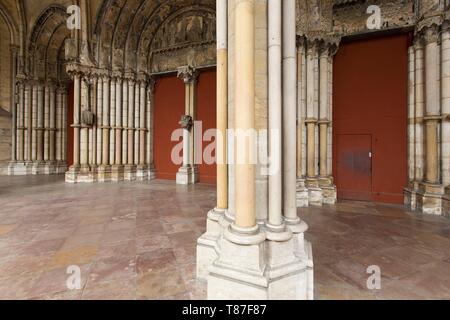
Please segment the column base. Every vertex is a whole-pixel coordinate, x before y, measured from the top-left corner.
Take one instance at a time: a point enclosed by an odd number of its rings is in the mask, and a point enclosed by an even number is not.
[[[322,188],[320,188],[319,184],[319,180],[316,178],[307,178],[306,181],[306,185],[308,189],[309,205],[312,206],[323,206],[323,201],[324,203]]]
[[[419,188],[419,184],[416,182],[410,182],[406,188],[404,190],[404,204],[409,210],[413,211],[417,210],[417,191]]]
[[[425,214],[438,215],[442,215],[443,209],[442,211],[443,206],[444,186],[440,185],[428,183],[420,183],[416,196],[417,210]]]
[[[65,174],[67,172],[68,168],[67,164],[66,162],[58,161],[56,167],[56,172],[57,170],[56,174]]]
[[[220,242],[220,252],[219,257],[211,266],[208,278],[208,299],[215,300],[307,300],[311,298],[309,285],[311,282],[308,262],[296,256],[295,239],[292,235],[287,241],[276,241],[268,240],[264,231],[257,229],[254,234],[244,234],[236,232],[231,225],[224,231],[224,235]],[[310,253],[310,249],[303,250]]]
[[[108,165],[100,165],[97,170],[97,181],[102,183],[109,182],[111,181],[112,171],[112,167]]]
[[[66,182],[75,184],[78,183],[91,183],[96,182],[96,179],[95,174],[92,170],[90,166],[72,166],[66,173]]]
[[[20,176],[31,175],[32,173],[31,167],[30,167],[29,163],[22,161],[24,162],[10,162],[8,166],[8,175],[13,176]]]
[[[147,171],[148,169],[148,175],[147,177],[149,181],[157,179],[156,178],[156,171],[154,166],[153,165],[149,165]]]
[[[199,176],[198,167],[194,166],[195,167],[188,166],[190,167],[186,167],[182,166],[179,170],[176,177],[176,183],[179,185],[187,185],[194,184],[198,183],[199,179]]]
[[[111,169],[111,181],[115,182],[119,182],[124,181],[124,166],[120,165],[113,165]]]
[[[124,171],[124,180],[127,181],[135,181],[136,179],[136,166],[132,165],[126,165]]]
[[[229,226],[231,222],[226,220],[226,210],[216,209],[209,211],[207,219],[207,231],[197,240],[197,278],[203,281],[207,281],[209,270],[212,265],[219,257],[219,241],[223,234],[223,230]]]
[[[443,197],[443,215],[448,218],[450,218],[450,186],[448,186],[445,190],[445,194]]]
[[[328,205],[332,205],[336,204],[337,200],[337,190],[332,177],[320,177],[318,181],[319,185],[319,186],[322,190],[323,205],[324,204]]]
[[[144,181],[149,180],[148,177],[149,172],[148,171],[148,166],[143,165],[139,165],[137,168],[136,173],[136,180],[140,181]]]
[[[32,166],[32,175],[46,175],[46,164],[44,161],[40,161],[38,162],[34,162]]]
[[[304,208],[309,206],[309,193],[307,187],[306,189],[305,180],[303,179],[298,179],[297,182],[297,191],[296,195],[297,207],[300,208]]]

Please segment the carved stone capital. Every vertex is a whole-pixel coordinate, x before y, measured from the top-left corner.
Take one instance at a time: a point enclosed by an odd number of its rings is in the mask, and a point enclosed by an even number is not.
[[[198,77],[198,73],[196,69],[192,66],[188,65],[190,66],[185,66],[178,68],[178,75],[177,75],[179,79],[183,80],[185,84],[195,83],[196,82]]]
[[[179,123],[181,127],[182,128],[189,131],[192,129],[193,125],[193,118],[191,116],[187,115],[183,115]]]

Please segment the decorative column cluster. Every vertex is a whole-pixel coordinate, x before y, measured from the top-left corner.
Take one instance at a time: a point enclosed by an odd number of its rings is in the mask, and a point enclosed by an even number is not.
[[[74,153],[73,165],[66,174],[66,182],[94,182],[146,180],[154,178],[152,157],[148,155],[150,146],[151,111],[152,107],[153,80],[143,73],[137,75],[133,72],[125,72],[101,70],[90,70],[90,72],[76,71],[71,72],[74,83],[74,117],[72,126],[74,130]]]
[[[26,76],[19,74],[16,78],[16,99],[14,123],[13,127],[15,131],[13,135],[15,140],[12,146],[14,147],[12,161],[9,166],[9,175],[25,175],[54,174],[65,173],[67,166],[66,152],[67,108],[67,102],[68,96],[66,84],[27,78]]]
[[[334,204],[337,198],[336,189],[333,181],[331,163],[332,156],[331,152],[332,122],[332,79],[333,59],[338,47],[338,41],[334,39],[321,39],[302,37],[297,41],[297,59],[298,63],[297,74],[297,90],[298,94],[297,119],[297,206],[304,207],[311,205]]]
[[[198,241],[197,258],[197,273],[199,278],[208,281],[208,299],[313,299],[313,269],[311,245],[303,238],[308,226],[297,216],[296,199],[296,112],[297,108],[296,75],[296,11],[295,0],[270,0],[266,2],[251,0],[218,0],[217,5],[218,21],[218,64],[228,64],[231,68],[218,68],[218,92],[229,90],[228,98],[225,94],[218,95],[218,114],[224,114],[223,105],[233,99],[234,110],[229,109],[227,113],[233,112],[233,135],[228,134],[228,138],[234,142],[224,145],[233,146],[235,150],[228,150],[233,161],[227,169],[234,171],[234,181],[230,184],[229,193],[234,195],[234,208],[216,208],[208,214],[207,231]],[[267,120],[266,113],[269,117],[269,130],[267,141],[270,162],[264,173],[260,172],[262,166],[256,154],[261,140],[257,131],[258,123]],[[267,54],[269,63],[262,80],[266,81],[269,98],[268,104],[257,100],[259,85],[256,80],[262,69],[258,64]],[[256,45],[256,31],[268,35],[267,44],[263,50]],[[267,175],[269,186],[265,191],[257,186],[259,175]],[[267,216],[256,210],[265,206],[269,208]],[[228,55],[222,50],[228,50],[228,39],[234,39]],[[225,130],[226,121],[219,124],[219,130]],[[217,181],[223,188],[228,181]],[[230,73],[234,74],[235,79],[231,81]],[[225,151],[219,147],[219,154]],[[218,197],[223,190],[218,190]],[[226,78],[229,88],[224,82]]]
[[[180,121],[181,128],[183,129],[183,164],[177,173],[176,180],[177,184],[183,185],[196,184],[199,180],[198,166],[195,165],[195,135],[200,133],[196,133],[194,123],[196,119],[196,91],[198,76],[199,75],[193,66],[185,66],[178,69],[178,77],[185,83],[185,113]]]
[[[445,195],[445,189],[450,183],[450,133],[449,126],[450,100],[450,41],[448,21],[443,23],[434,19],[421,21],[416,32],[414,45],[409,48],[409,101],[408,105],[409,121],[408,133],[409,141],[409,184],[405,191],[405,204],[411,207],[411,209],[430,214],[448,214],[448,195]]]

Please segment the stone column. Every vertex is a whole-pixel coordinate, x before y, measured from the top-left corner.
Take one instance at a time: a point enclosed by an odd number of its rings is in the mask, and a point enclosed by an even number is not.
[[[102,93],[103,93],[102,104],[102,161],[101,165],[98,169],[98,178],[99,182],[109,181],[111,176],[110,157],[110,131],[111,125],[110,120],[110,101],[111,95],[110,90],[111,88],[109,75],[104,75],[102,79],[103,88]]]
[[[58,163],[58,166],[62,161],[62,150],[63,146],[62,139],[62,123],[63,119],[62,110],[63,107],[62,102],[62,88],[59,84],[56,89],[56,139],[56,159]]]
[[[216,25],[217,34],[217,133],[217,146],[216,150],[217,168],[217,206],[208,213],[207,226],[207,232],[198,239],[197,254],[197,278],[205,280],[208,278],[209,268],[218,257],[217,251],[218,241],[222,233],[221,220],[225,219],[225,215],[228,209],[228,165],[227,148],[228,108],[228,5],[228,0],[216,0],[217,26]]]
[[[140,77],[138,77],[135,86],[135,102],[134,109],[135,107],[134,114],[134,163],[136,170],[136,177],[134,178],[137,178],[137,166],[139,165],[140,149],[139,151],[140,145],[140,130],[139,132],[140,126],[140,91],[141,81]]]
[[[33,160],[36,160],[36,132],[33,132],[37,126],[37,88],[35,85],[34,81],[28,81],[25,86],[25,110],[24,115],[26,126],[25,149],[25,157],[29,171],[31,172]]]
[[[123,126],[122,119],[123,93],[123,79],[119,75],[116,79],[115,88],[115,120],[114,124],[115,138],[115,164],[112,169],[112,181],[123,181],[124,177],[123,157],[122,142]]]
[[[266,108],[267,105],[256,108],[256,62],[259,58],[255,53],[255,31],[260,27],[265,34],[267,30],[266,19],[270,18],[280,22],[285,20],[285,41],[291,41],[290,35],[294,35],[294,53],[288,50],[286,58],[295,57],[295,27],[295,0],[273,1],[267,7],[267,2],[251,0],[236,0],[227,2],[231,7],[228,14],[234,19],[236,33],[235,38],[234,53],[230,55],[237,75],[235,81],[230,81],[235,87],[233,91],[235,106],[234,111],[236,138],[242,140],[235,144],[235,183],[232,187],[235,195],[235,221],[226,223],[226,219],[220,219],[221,233],[217,244],[218,257],[208,269],[208,298],[220,300],[238,299],[310,299],[309,291],[311,258],[310,249],[299,248],[300,242],[297,237],[294,237],[290,228],[283,232],[274,232],[270,227],[268,217],[257,222],[256,187],[257,176],[255,160],[256,144],[255,128],[258,121],[262,121],[261,117],[267,117],[258,108]],[[296,128],[295,123],[296,103],[294,103],[294,150],[293,173],[295,182],[295,146]],[[264,195],[258,195],[263,202],[269,200],[269,190]],[[270,71],[281,74],[272,67],[264,75],[273,79]],[[269,55],[270,65],[275,66],[273,55]],[[275,118],[268,121],[275,122],[278,117],[272,109]],[[281,17],[281,5],[285,6]],[[290,78],[289,72],[284,81]],[[265,46],[265,52],[271,47]],[[292,85],[296,84],[295,76]],[[292,83],[284,83],[290,87]],[[273,95],[273,89],[269,88]],[[280,85],[277,89],[282,90]]]
[[[36,134],[37,138],[36,143],[36,162],[33,167],[33,174],[39,174],[43,173],[44,167],[44,146],[45,140],[44,142],[45,120],[45,86],[40,82],[37,86],[37,121]]]
[[[49,156],[50,134],[50,98],[51,100],[50,93],[51,89],[50,88],[52,84],[50,82],[46,82],[44,86],[44,160],[47,164],[49,160]]]
[[[62,138],[61,146],[62,150],[63,172],[66,172],[67,168],[67,149],[68,143],[67,139],[68,121],[67,115],[68,113],[68,90],[66,86],[63,88],[62,97]]]
[[[306,82],[306,42],[304,36],[298,40],[297,47],[298,45],[297,54],[297,89],[298,93],[297,108],[297,207],[309,207],[309,194],[305,184],[306,170],[306,127],[305,120],[307,119],[306,108],[306,96],[307,98],[306,89],[307,89]]]
[[[442,109],[443,120],[442,127],[442,155],[441,153],[442,159],[441,161],[442,165],[442,181],[444,186],[450,186],[450,21],[445,21],[442,27],[442,33],[441,48],[442,52],[441,56],[442,64],[442,72],[441,70],[442,77],[441,81]]]
[[[147,123],[147,82],[146,75],[142,74],[139,88],[140,92],[139,96],[140,100],[139,107],[140,105],[139,114],[139,128],[138,132],[139,136],[139,153],[137,173],[137,179],[142,180],[148,180],[148,166],[146,156],[146,143],[147,131],[148,131],[146,123]]]
[[[422,181],[424,177],[424,154],[423,147],[424,143],[423,126],[423,122],[425,103],[424,62],[424,50],[422,38],[418,37],[415,42],[414,46],[415,52],[415,158],[415,189],[418,190],[418,183]]]
[[[24,82],[23,80],[19,82],[19,93],[18,116],[18,149],[17,160],[22,163],[25,159],[25,151],[24,147],[25,147],[24,141],[25,135],[25,117],[24,117],[26,105],[25,96],[25,87]]]
[[[49,173],[55,173],[56,149],[56,129],[57,131],[56,125],[57,121],[56,116],[56,88],[53,84],[50,88],[50,99],[49,122],[49,154],[50,168]]]
[[[109,155],[110,163],[109,163],[112,167],[116,162],[115,158],[116,152],[116,134],[115,130],[116,118],[116,89],[117,75],[113,75],[110,80],[110,147],[109,145],[110,149]]]
[[[89,131],[90,125],[86,121],[85,116],[90,113],[90,104],[89,100],[90,84],[90,80],[87,76],[83,76],[81,84],[81,95],[80,126],[80,171],[83,175],[79,175],[78,179],[84,182],[92,182],[92,178],[90,175],[89,154]]]
[[[73,155],[73,165],[66,174],[66,182],[75,183],[77,182],[79,173],[81,167],[80,148],[80,140],[81,118],[81,79],[82,75],[76,71],[73,72],[74,90],[74,113],[72,127],[74,128],[73,147],[74,148]]]
[[[450,218],[450,12],[447,15],[447,20],[443,23],[442,30],[442,39],[441,43],[442,55],[442,77],[441,81],[442,95],[442,110],[443,120],[441,137],[442,135],[442,149],[441,153],[442,161],[442,178],[443,186],[446,187],[443,199],[443,215]]]
[[[103,121],[103,80],[100,74],[97,78],[97,114],[96,118],[97,126],[97,150],[96,155],[97,153],[96,165],[101,167],[102,163],[102,151],[103,137],[102,133]]]
[[[337,50],[337,44],[331,41],[324,40],[322,43],[319,60],[319,146],[319,186],[322,191],[322,201],[326,204],[334,204],[337,198],[337,194],[333,179],[329,165],[330,153],[330,140],[332,136],[332,78],[332,74],[331,70],[333,66],[333,57]]]
[[[283,158],[283,194],[284,214],[286,222],[291,225],[296,225],[300,223],[297,213],[296,196],[296,146],[296,137],[297,131],[296,127],[297,103],[297,76],[296,72],[297,68],[296,51],[296,7],[295,0],[286,0],[282,2],[283,20],[283,141],[284,151]]]
[[[185,87],[185,114],[180,123],[184,129],[183,142],[183,165],[177,174],[177,184],[184,185],[194,184],[198,182],[198,167],[195,166],[194,159],[194,140],[195,132],[193,125],[195,121],[196,99],[196,85],[198,74],[196,70],[191,66],[186,66],[178,69],[178,77],[184,81]]]
[[[268,29],[269,83],[268,87],[269,91],[269,151],[270,164],[269,187],[269,218],[268,227],[273,230],[284,231],[285,227],[283,221],[283,186],[282,163],[283,159],[282,155],[283,147],[282,143],[283,133],[283,109],[284,109],[286,117],[290,116],[288,108],[283,108],[282,63],[282,2],[277,0],[269,0],[268,5],[268,10],[270,13],[268,16]],[[286,100],[285,106],[291,102]],[[291,89],[290,87],[285,89]]]
[[[128,112],[128,79],[124,78],[122,86],[122,96],[123,100],[122,107],[122,128],[123,126],[122,135],[122,161],[123,165],[128,164]]]
[[[305,122],[307,127],[307,176],[306,183],[309,193],[309,203],[312,205],[322,205],[323,200],[321,187],[319,187],[317,173],[317,158],[316,131],[318,120],[318,105],[319,79],[318,71],[319,69],[319,42],[316,40],[308,40],[307,49],[307,59],[306,64],[307,68],[306,73],[307,98],[306,99],[307,118]]]
[[[147,116],[146,114],[147,122],[147,131],[146,152],[148,171],[148,179],[152,181],[155,177],[155,171],[153,153],[154,138],[153,133],[153,126],[154,94],[156,82],[154,78],[150,77],[148,82],[147,89]]]
[[[11,123],[11,162],[14,163],[17,161],[17,130],[18,120],[17,116],[18,110],[17,91],[17,87],[16,78],[18,66],[18,55],[19,47],[15,46],[11,46],[11,51],[10,49],[11,55],[10,63],[11,69],[11,99],[10,101],[12,118]]]
[[[418,208],[425,213],[434,214],[441,214],[442,210],[442,196],[444,192],[444,188],[441,184],[439,170],[439,141],[438,137],[442,116],[441,116],[440,83],[440,48],[438,43],[439,37],[439,26],[433,25],[424,29],[425,49],[425,115],[424,119],[425,137],[425,181],[419,185],[418,198]]]
[[[131,181],[135,179],[136,169],[134,155],[135,157],[134,146],[134,133],[135,127],[134,129],[135,105],[135,82],[134,75],[129,75],[128,86],[128,123],[127,128],[128,138],[127,136],[128,141],[128,145],[127,164],[125,168],[125,180]]]

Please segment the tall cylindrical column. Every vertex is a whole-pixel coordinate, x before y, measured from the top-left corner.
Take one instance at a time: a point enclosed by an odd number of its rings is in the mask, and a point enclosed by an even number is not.
[[[49,161],[50,151],[49,149],[50,141],[50,91],[51,83],[46,83],[44,87],[44,128],[43,126],[44,134],[44,159],[46,162]]]
[[[116,104],[115,108],[116,108],[115,131],[116,138],[115,164],[120,166],[123,164],[122,157],[122,115],[123,91],[122,87],[123,83],[123,78],[118,78],[116,82],[116,101],[115,99]]]
[[[74,150],[73,154],[74,160],[73,158],[74,167],[80,167],[80,130],[81,124],[80,126],[81,106],[81,76],[75,72],[74,79],[74,118],[73,122],[74,132]]]
[[[56,91],[55,93],[56,88],[53,84],[49,89],[50,89],[49,121],[49,161],[54,162],[56,159],[56,129],[57,131],[56,124]]]
[[[45,125],[44,121],[45,111],[45,96],[44,92],[45,88],[42,84],[38,84],[37,87],[37,125],[36,129],[37,135],[37,141],[36,145],[37,151],[37,161],[40,162],[44,161],[44,135]]]
[[[122,128],[123,126],[122,135],[122,163],[124,164],[128,164],[128,129],[127,131],[128,125],[128,80],[124,78],[122,85],[122,96],[123,100],[122,107]]]
[[[147,96],[146,89],[146,82],[141,80],[140,89],[140,115],[139,119],[140,121],[139,136],[140,134],[139,140],[140,144],[139,149],[139,165],[142,167],[146,165],[146,136],[147,132],[146,123],[146,115],[147,109],[146,111],[147,104],[146,100]]]
[[[225,211],[228,207],[228,175],[227,152],[228,104],[228,5],[227,0],[217,0],[217,57],[217,133],[219,137],[217,147],[217,209]]]
[[[433,184],[439,184],[439,170],[438,147],[438,129],[440,118],[440,72],[439,67],[440,55],[438,43],[438,32],[437,28],[432,27],[427,29],[425,35],[426,44],[425,51],[425,61],[426,65],[425,70],[426,98],[426,114],[425,119],[426,140],[426,181]]]
[[[117,145],[116,147],[116,134],[115,130],[116,118],[116,85],[117,79],[114,75],[111,79],[110,84],[110,165],[114,165],[116,162],[115,158]]]
[[[296,39],[296,0],[283,0],[283,94],[283,125],[284,155],[283,159],[284,167],[283,177],[284,181],[284,187],[283,191],[284,199],[284,214],[287,221],[294,222],[299,220],[297,213],[296,196],[296,136],[297,132],[296,125],[297,93],[296,80],[297,82]]]
[[[102,116],[103,122],[102,126],[103,130],[102,149],[102,165],[107,167],[110,163],[110,135],[109,131],[110,127],[110,81],[109,77],[103,77],[103,112]]]
[[[130,167],[134,165],[134,123],[135,101],[135,81],[131,79],[128,82],[128,150],[127,163]]]
[[[99,76],[97,79],[97,114],[96,118],[97,122],[97,150],[96,154],[97,154],[96,162],[97,166],[103,165],[102,164],[102,158],[103,148],[102,150],[103,138],[102,130],[103,124],[103,81],[102,77]]]
[[[242,132],[255,130],[255,18],[255,0],[235,0],[235,30],[237,31],[235,37],[235,71],[237,76],[235,83],[235,129]],[[245,152],[245,161],[236,163],[235,192],[236,211],[235,215],[236,219],[235,224],[238,228],[256,228],[256,210],[255,165],[251,163],[254,158],[255,146],[255,142],[251,137],[243,150],[235,150],[235,156],[241,152]]]
[[[134,116],[134,133],[133,131],[134,137],[134,164],[136,167],[139,163],[140,151],[139,152],[140,144],[140,134],[139,130],[140,126],[140,90],[141,80],[137,80],[135,86],[135,102],[134,109],[135,107]]]
[[[408,177],[410,182],[414,182],[415,164],[415,106],[415,57],[414,48],[412,45],[408,50],[408,77],[409,81],[408,96],[408,170]]]
[[[420,37],[416,39],[414,46],[415,52],[415,172],[414,174],[416,182],[421,182],[424,177],[424,144],[423,121],[425,105],[425,95],[424,72],[424,51],[422,39]]]
[[[328,45],[324,44],[321,51],[319,62],[320,77],[319,84],[320,99],[319,104],[319,115],[320,119],[319,123],[320,153],[319,157],[320,159],[319,163],[320,163],[319,173],[321,178],[324,178],[328,176],[328,137],[329,115],[329,92],[328,88],[329,84],[329,78],[328,80],[329,70],[328,71],[329,63],[329,54]]]
[[[271,168],[269,178],[269,223],[270,227],[280,227],[283,223],[282,212],[283,208],[283,190],[282,167],[281,163],[282,159],[282,123],[283,119],[282,105],[282,49],[281,45],[282,39],[282,1],[276,0],[269,0],[268,7],[268,30],[269,80],[269,137]]]
[[[25,119],[24,114],[26,106],[25,101],[25,89],[24,82],[20,80],[18,87],[19,92],[18,115],[17,114],[18,120],[18,141],[17,145],[18,150],[17,155],[17,160],[20,161],[24,161],[25,159],[24,155],[25,155],[24,145],[25,131],[24,132],[25,124]]]
[[[307,118],[306,122],[307,128],[307,176],[310,180],[316,178],[316,138],[315,134],[317,121],[315,109],[317,84],[315,72],[316,72],[318,62],[317,55],[317,44],[314,42],[308,42],[307,57],[307,75],[306,79],[307,91]]]
[[[442,30],[442,39],[441,43],[442,57],[441,56],[442,64],[442,77],[441,81],[442,95],[442,113],[445,117],[442,124],[442,134],[441,132],[442,140],[442,181],[444,186],[450,186],[450,21],[446,21],[443,25]]]

